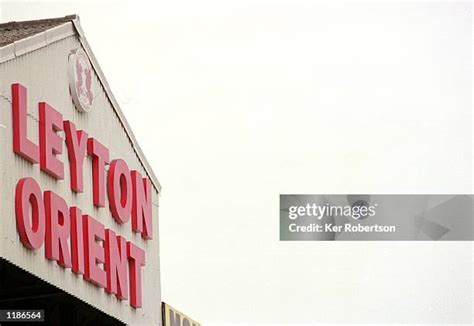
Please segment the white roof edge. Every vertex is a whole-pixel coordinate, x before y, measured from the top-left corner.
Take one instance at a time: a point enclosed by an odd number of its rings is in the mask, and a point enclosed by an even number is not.
[[[41,48],[75,34],[75,31],[72,22],[66,22],[62,24],[51,28],[47,30],[19,40],[1,47],[0,48],[0,64],[30,52]]]
[[[150,179],[156,190],[160,193],[162,188],[154,172],[139,145],[130,126],[127,121],[117,101],[112,92],[103,72],[90,47],[82,29],[78,18],[71,21],[72,22],[77,32],[80,41],[101,83],[105,90],[105,92],[126,132],[131,142],[133,148]]]
[[[162,188],[154,172],[139,145],[130,126],[127,121],[119,105],[112,92],[103,72],[100,67],[84,34],[78,18],[71,20],[77,32],[80,41],[101,83],[105,90],[105,92],[121,122],[131,142],[133,148],[144,168],[156,190],[160,193]]]
[[[162,188],[158,180],[137,141],[132,130],[111,90],[109,85],[85,37],[79,22],[79,18],[76,18],[71,21],[49,29],[45,31],[4,46],[0,48],[0,64],[53,43],[75,34],[79,35],[79,40],[85,51],[99,79],[112,106],[127,134],[129,138],[133,148],[151,181],[155,189],[160,193]]]

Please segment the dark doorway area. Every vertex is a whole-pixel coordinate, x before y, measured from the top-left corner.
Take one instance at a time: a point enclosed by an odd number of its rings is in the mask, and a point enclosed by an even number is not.
[[[40,309],[45,311],[45,319],[44,324],[49,325],[108,325],[112,326],[124,324],[112,317],[96,309],[88,304],[18,267],[2,258],[0,258],[0,309]],[[31,323],[22,323],[22,325],[28,325],[37,326],[44,323],[38,322],[33,322]],[[18,325],[21,323],[13,322],[10,325]]]

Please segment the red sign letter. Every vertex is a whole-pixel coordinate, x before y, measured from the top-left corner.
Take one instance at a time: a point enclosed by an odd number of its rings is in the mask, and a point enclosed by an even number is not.
[[[110,168],[108,174],[108,196],[112,215],[119,224],[123,224],[129,220],[132,206],[132,192],[131,190],[132,186],[129,169],[126,163],[121,159],[116,159],[111,162]]]
[[[132,218],[132,229],[133,231],[142,233],[142,237],[146,239],[151,239],[153,234],[152,223],[152,205],[151,182],[146,178],[142,178],[140,174],[136,171],[132,171],[131,174],[133,193]]]
[[[75,207],[70,207],[71,229],[71,240],[72,262],[72,271],[77,274],[84,274],[84,248],[83,233],[82,212],[79,208]]]
[[[42,246],[45,234],[45,216],[43,200],[41,190],[38,184],[33,178],[28,177],[22,179],[17,183],[15,197],[16,224],[20,239],[24,246],[31,249],[37,249]],[[30,206],[31,208],[32,219],[30,221]]]
[[[84,278],[94,284],[100,287],[106,287],[106,272],[98,266],[97,263],[104,263],[105,259],[105,254],[103,245],[98,243],[97,241],[103,241],[105,237],[103,224],[88,215],[83,215],[84,244],[85,270]]]
[[[56,132],[62,130],[62,115],[57,111],[45,102],[39,103],[40,147],[40,165],[41,169],[55,178],[62,180],[64,177],[64,170],[63,163],[56,158],[56,155],[62,153],[62,139]]]
[[[106,291],[110,293],[114,293],[116,297],[122,300],[128,298],[128,286],[127,263],[126,240],[122,237],[117,235],[111,230],[107,228],[105,235],[105,270],[107,274],[107,284]]]
[[[108,149],[94,138],[88,138],[88,153],[93,159],[93,202],[95,206],[100,207],[104,207],[105,203],[105,164],[109,164],[109,153]]]
[[[38,146],[30,141],[27,137],[27,89],[22,85],[17,83],[12,85],[12,113],[13,135],[13,146],[14,152],[32,163],[39,163],[39,150]]]
[[[140,308],[142,305],[142,292],[141,271],[141,267],[145,265],[145,252],[140,248],[131,242],[127,242],[127,253],[129,261],[130,285],[130,305],[135,308]]]
[[[58,264],[66,268],[71,266],[71,257],[68,244],[68,240],[70,233],[70,219],[68,206],[64,199],[51,191],[46,191],[44,194],[46,217],[46,231],[45,254],[48,259],[57,261]]]
[[[88,136],[86,132],[82,131],[76,131],[76,127],[72,122],[68,121],[64,121],[64,128],[65,132],[66,144],[68,151],[68,156],[70,168],[70,179],[71,177],[70,185],[72,190],[79,193],[83,193],[83,164],[86,151],[87,141]]]

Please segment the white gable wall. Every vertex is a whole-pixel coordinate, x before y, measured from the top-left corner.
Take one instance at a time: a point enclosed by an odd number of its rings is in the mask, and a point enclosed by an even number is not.
[[[130,169],[139,171],[143,176],[147,175],[122,125],[96,75],[95,77],[94,102],[91,112],[82,114],[75,109],[69,92],[68,69],[68,56],[71,51],[82,46],[77,37],[73,35],[0,64],[1,83],[0,88],[0,184],[2,185],[0,207],[2,222],[0,229],[0,256],[103,311],[128,324],[161,324],[161,304],[158,222],[158,208],[159,196],[156,189],[152,187],[153,195],[153,239],[147,241],[131,231],[131,224],[118,225],[110,214],[107,202],[104,208],[96,209],[92,203],[92,161],[87,156],[84,167],[84,193],[74,194],[70,189],[69,166],[65,144],[63,142],[63,154],[59,156],[65,166],[65,179],[59,182],[39,170],[39,166],[31,164],[13,153],[12,143],[11,104],[11,84],[18,82],[28,88],[28,138],[38,144],[38,102],[45,101],[63,114],[63,119],[73,121],[78,130],[82,129],[88,132],[89,136],[97,139],[110,150],[110,159],[121,158],[126,161]],[[52,190],[65,199],[69,206],[76,206],[82,209],[84,214],[89,214],[111,229],[146,250],[146,266],[142,269],[143,307],[136,310],[129,306],[129,301],[121,301],[71,272],[44,258],[44,246],[35,252],[25,248],[20,242],[15,223],[14,204],[15,186],[20,178],[32,176],[40,185],[43,191]]]

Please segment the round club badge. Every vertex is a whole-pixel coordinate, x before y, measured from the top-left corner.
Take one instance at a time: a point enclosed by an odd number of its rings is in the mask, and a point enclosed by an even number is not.
[[[93,70],[88,57],[82,49],[77,49],[72,51],[69,57],[69,86],[71,95],[76,109],[81,112],[89,112],[92,108],[94,97],[93,91],[94,87]]]

